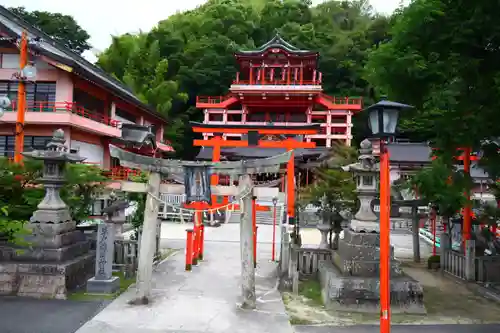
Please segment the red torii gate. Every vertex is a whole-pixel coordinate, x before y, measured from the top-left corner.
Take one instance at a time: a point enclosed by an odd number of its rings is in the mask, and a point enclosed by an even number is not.
[[[462,237],[464,242],[470,239],[470,235],[472,224],[472,208],[469,202],[463,209],[463,214]],[[476,161],[480,160],[480,156],[472,155],[472,151],[471,147],[464,147],[463,148],[459,148],[455,149],[463,152],[461,155],[456,157],[457,160],[463,161],[464,169],[464,173],[470,174],[470,169],[471,161]],[[467,199],[470,200],[470,193],[466,193]],[[431,157],[433,160],[437,158],[436,156]],[[433,148],[433,150],[437,150],[437,148]]]
[[[192,129],[194,133],[208,134],[213,134],[213,137],[207,140],[194,140],[194,146],[209,147],[213,147],[212,161],[216,162],[220,161],[221,151],[221,147],[242,147],[271,148],[283,148],[289,151],[299,148],[316,148],[316,142],[305,142],[297,139],[296,136],[303,135],[311,135],[319,133],[321,124],[277,126],[273,124],[259,125],[235,124],[207,124],[191,122]],[[295,219],[295,187],[294,178],[295,174],[294,155],[293,152],[287,165],[287,207],[288,223],[293,224]],[[229,140],[222,137],[223,134],[236,134],[247,135],[248,140]],[[218,175],[212,175],[211,180],[211,185],[216,185],[220,182]],[[212,198],[212,209],[222,206],[226,203],[227,199],[225,197],[222,205],[215,205],[215,195]],[[284,136],[287,138],[280,140],[266,140],[268,136]]]

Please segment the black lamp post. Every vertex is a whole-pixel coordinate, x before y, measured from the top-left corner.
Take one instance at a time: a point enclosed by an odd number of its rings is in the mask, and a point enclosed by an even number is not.
[[[411,106],[396,102],[389,101],[384,98],[379,102],[363,110],[368,112],[369,126],[374,137],[380,138],[380,310],[380,333],[390,333],[390,258],[391,254],[390,247],[390,177],[389,154],[385,146],[384,140],[395,135],[400,111],[404,109],[412,108]]]
[[[363,112],[368,112],[369,122],[369,127],[374,137],[383,138],[394,137],[399,118],[399,111],[406,109],[413,108],[412,106],[396,102],[389,101],[382,97],[382,100],[363,110]]]

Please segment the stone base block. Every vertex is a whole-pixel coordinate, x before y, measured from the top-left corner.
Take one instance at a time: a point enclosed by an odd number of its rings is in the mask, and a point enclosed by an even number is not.
[[[91,252],[68,261],[62,262],[0,262],[0,295],[9,295],[54,299],[67,299],[68,290],[73,290],[84,285],[89,277],[93,274],[95,267],[95,252]]]
[[[380,313],[380,282],[378,277],[345,276],[329,261],[322,260],[319,264],[319,277],[322,290],[322,297],[326,308],[331,310],[342,311],[370,313]],[[425,314],[426,310],[423,301],[423,289],[419,282],[403,274],[395,278],[391,278],[390,284],[390,292],[391,312],[396,313]]]
[[[105,280],[99,280],[93,277],[87,281],[87,293],[94,294],[112,294],[119,290],[120,285],[120,281],[119,277],[113,276],[112,275],[111,279]]]
[[[0,257],[2,260],[17,261],[33,261],[56,262],[62,262],[67,261],[85,254],[90,250],[90,242],[86,240],[83,240],[78,242],[58,248],[50,248],[33,246],[29,248],[18,249],[6,247],[0,248]]]
[[[376,233],[359,233],[346,228],[343,232],[343,237],[338,242],[338,249],[334,254],[332,259],[335,265],[339,268],[343,275],[352,276],[371,277],[375,277],[379,276],[380,248],[380,235]],[[395,278],[402,274],[399,264],[393,257],[393,249],[391,246],[391,277]]]

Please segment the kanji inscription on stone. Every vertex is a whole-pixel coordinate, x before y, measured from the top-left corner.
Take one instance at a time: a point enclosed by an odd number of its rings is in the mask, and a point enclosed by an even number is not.
[[[112,275],[112,271],[114,242],[114,238],[113,225],[105,223],[100,223],[98,226],[98,230],[96,252],[96,267],[95,280],[106,280],[110,279]]]

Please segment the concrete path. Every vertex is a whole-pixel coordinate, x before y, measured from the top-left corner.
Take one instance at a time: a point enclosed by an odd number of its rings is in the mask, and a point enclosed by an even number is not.
[[[144,306],[131,306],[126,303],[133,298],[135,290],[132,288],[123,294],[79,330],[76,333],[150,333],[187,332],[196,333],[200,332],[215,333],[293,333],[280,295],[277,289],[276,264],[270,262],[271,250],[270,244],[259,244],[258,265],[256,278],[257,310],[243,310],[238,307],[240,292],[240,252],[238,238],[240,230],[229,225],[224,225],[219,228],[206,228],[205,260],[190,272],[184,272],[184,251],[181,250],[158,266],[153,275],[153,284],[154,298],[151,304]],[[162,228],[162,246],[184,249],[186,225],[164,224]]]

